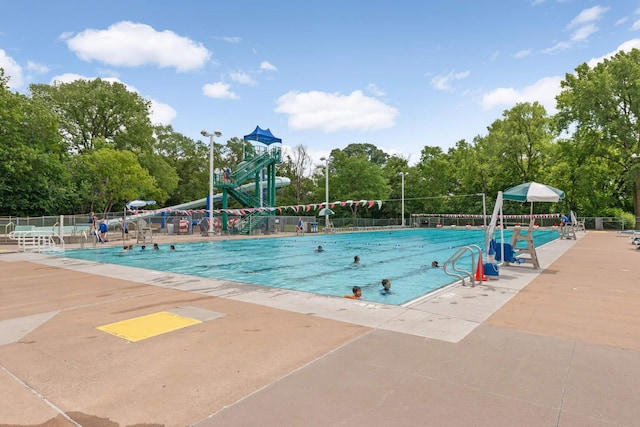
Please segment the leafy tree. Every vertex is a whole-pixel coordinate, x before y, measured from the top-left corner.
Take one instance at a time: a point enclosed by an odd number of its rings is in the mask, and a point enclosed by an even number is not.
[[[158,188],[154,179],[139,163],[135,155],[128,151],[120,151],[109,148],[103,148],[77,156],[73,160],[76,184],[79,188],[88,189],[88,196],[91,201],[91,210],[105,213],[122,209],[126,202],[139,198],[149,199],[158,194]]]
[[[154,152],[159,155],[172,167],[177,177],[177,184],[173,191],[168,192],[169,197],[165,201],[165,205],[171,206],[203,198],[208,194],[208,174],[209,168],[208,161],[209,155],[208,146],[200,141],[195,141],[173,130],[172,126],[154,126],[154,133],[156,141],[154,147]],[[216,145],[217,150],[220,145]]]
[[[103,138],[105,142],[115,149],[139,152],[149,151],[153,140],[149,112],[150,102],[130,91],[121,83],[112,83],[99,79],[91,80],[77,80],[70,83],[34,84],[30,86],[32,97],[45,103],[58,116],[60,132],[72,152],[79,153],[95,149],[94,142],[97,138]]]
[[[66,155],[59,136],[55,116],[40,103],[17,93],[11,93],[8,87],[8,79],[4,75],[4,71],[0,68],[0,215],[48,215],[68,212],[73,200],[72,192],[70,188],[70,176],[64,166]]]
[[[309,178],[308,173],[311,166],[311,160],[308,149],[305,145],[300,144],[292,148],[291,152],[285,152],[283,161],[279,168],[279,173],[291,180],[291,185],[287,188],[281,189],[282,200],[287,200],[287,204],[302,204],[308,201],[308,195],[312,189],[313,181]]]
[[[382,150],[378,149],[375,145],[367,143],[354,143],[350,144],[341,151],[348,156],[361,156],[367,158],[368,161],[379,166],[384,166],[390,156]]]
[[[421,158],[415,167],[419,177],[419,182],[416,195],[420,200],[418,207],[421,212],[441,213],[448,211],[447,206],[447,196],[453,193],[455,186],[451,175],[452,167],[447,155],[440,147],[425,146],[421,152]]]
[[[377,217],[382,216],[383,212],[387,216],[391,216],[401,218],[402,188],[402,178],[401,173],[405,174],[404,180],[405,182],[405,199],[411,199],[413,194],[411,189],[416,187],[411,185],[409,180],[414,178],[415,174],[414,170],[408,166],[408,159],[400,156],[392,155],[388,159],[383,169],[383,174],[390,187],[391,191],[389,195],[390,200],[385,203],[381,211],[377,211],[378,215],[374,213],[372,216]],[[409,201],[405,202],[405,216],[411,209]]]
[[[640,220],[640,166],[636,158],[640,153],[640,50],[634,49],[629,52],[620,52],[610,59],[606,59],[592,68],[585,63],[577,67],[574,74],[567,74],[561,84],[562,92],[557,96],[558,110],[557,118],[560,129],[573,134],[576,155],[590,158],[599,157],[607,162],[612,174],[611,178],[615,183],[614,207],[621,207],[634,210],[637,224]],[[589,196],[601,190],[602,186],[597,186],[588,191]],[[632,200],[632,205],[627,204],[627,200]]]
[[[340,150],[334,149],[331,154],[333,161],[330,163],[331,167],[331,171],[329,175],[329,181],[333,200],[354,200],[352,201],[379,199],[384,200],[388,199],[391,189],[387,183],[381,167],[373,163],[364,155],[349,156]],[[354,203],[351,207],[352,217],[355,223],[359,206]]]

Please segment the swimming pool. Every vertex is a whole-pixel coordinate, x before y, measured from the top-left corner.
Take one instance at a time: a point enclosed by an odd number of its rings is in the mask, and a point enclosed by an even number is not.
[[[138,245],[134,250],[123,253],[121,247],[101,247],[94,249],[67,250],[61,255],[66,257],[163,271],[209,278],[213,278],[341,297],[350,293],[355,284],[362,288],[362,300],[400,305],[454,282],[456,279],[445,274],[442,269],[430,267],[433,260],[443,263],[460,247],[473,244],[483,247],[484,234],[481,229],[412,229],[333,234],[308,234],[304,236],[254,239],[236,239],[177,244],[176,251],[170,251],[168,244],[160,245],[159,252],[148,246],[143,252]],[[560,237],[557,231],[539,230],[534,232],[534,240],[537,247]],[[391,293],[382,293],[381,281],[386,278],[391,281]],[[463,258],[459,261],[464,268],[470,267],[470,258]],[[510,241],[511,231],[505,230],[505,241]],[[353,261],[355,255],[361,259],[357,266]],[[319,244],[324,248],[323,252],[315,252]]]

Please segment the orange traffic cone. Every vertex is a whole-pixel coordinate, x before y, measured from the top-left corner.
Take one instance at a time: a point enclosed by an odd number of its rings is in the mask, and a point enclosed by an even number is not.
[[[484,269],[482,257],[479,257],[478,263],[475,276],[475,280],[480,281],[488,281],[488,277],[484,275]]]

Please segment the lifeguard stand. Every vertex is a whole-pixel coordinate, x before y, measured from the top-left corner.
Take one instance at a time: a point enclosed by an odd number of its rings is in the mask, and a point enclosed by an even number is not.
[[[515,258],[525,263],[531,263],[535,269],[539,269],[539,263],[533,239],[533,231],[535,227],[535,219],[532,217],[528,228],[526,234],[522,234],[522,228],[518,227],[514,228],[511,240],[511,245],[513,249]],[[517,247],[518,242],[524,242],[525,247]]]

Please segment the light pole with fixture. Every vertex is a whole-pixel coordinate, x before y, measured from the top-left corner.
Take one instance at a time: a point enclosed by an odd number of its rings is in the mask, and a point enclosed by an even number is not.
[[[402,227],[405,227],[405,210],[404,189],[404,183],[405,177],[409,174],[405,172],[400,172],[399,174],[401,177],[401,211],[402,219],[401,223]]]
[[[321,157],[320,160],[326,162],[325,177],[325,188],[326,202],[324,211],[325,215],[325,232],[328,232],[329,228],[329,214],[328,216],[329,204],[329,163],[331,159],[330,157]]]
[[[216,130],[212,133],[210,133],[206,130],[202,130],[201,133],[204,137],[210,137],[209,164],[209,214],[208,235],[211,236],[214,234],[213,225],[213,193],[214,171],[214,137],[221,137],[222,133],[218,130]]]

